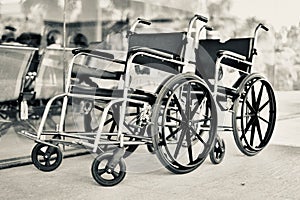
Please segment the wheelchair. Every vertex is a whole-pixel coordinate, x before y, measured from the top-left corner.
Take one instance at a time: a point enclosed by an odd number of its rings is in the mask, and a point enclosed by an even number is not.
[[[33,164],[41,171],[53,171],[62,163],[62,157],[61,145],[67,145],[85,147],[96,155],[91,167],[92,176],[99,185],[106,186],[113,186],[121,182],[126,175],[126,169],[125,158],[135,151],[139,145],[146,145],[149,151],[156,154],[158,159],[165,168],[176,174],[185,174],[197,169],[205,160],[209,156],[213,163],[217,164],[222,161],[225,151],[225,143],[216,132],[231,129],[238,147],[245,155],[252,156],[260,152],[268,143],[271,137],[275,123],[276,113],[275,96],[271,85],[262,75],[251,73],[252,59],[256,53],[255,44],[258,28],[267,29],[262,23],[257,27],[253,38],[235,39],[222,43],[218,40],[199,40],[198,33],[204,29],[210,29],[206,24],[207,18],[196,14],[190,21],[186,32],[156,33],[136,33],[135,29],[138,24],[151,25],[150,21],[139,19],[133,24],[128,32],[128,52],[124,54],[102,50],[79,49],[73,50],[74,55],[68,70],[65,92],[55,96],[48,101],[37,133],[25,133],[37,143],[34,147],[31,155]],[[164,78],[148,76],[156,80],[152,90],[146,90],[133,84],[134,80],[133,71],[148,74],[147,69],[156,70],[158,74],[162,74]],[[59,99],[63,99],[60,120],[55,130],[45,130],[44,126],[53,102]],[[240,73],[240,77],[232,87],[223,87],[220,83],[220,69],[225,67],[234,68]],[[76,130],[66,130],[65,121],[70,106],[82,115],[82,126],[75,127]],[[219,110],[232,112],[232,127],[220,126],[218,122]],[[197,34],[193,34],[193,27],[196,21],[204,24]],[[233,102],[231,107],[222,108],[223,99]],[[141,70],[141,66],[146,67]]]

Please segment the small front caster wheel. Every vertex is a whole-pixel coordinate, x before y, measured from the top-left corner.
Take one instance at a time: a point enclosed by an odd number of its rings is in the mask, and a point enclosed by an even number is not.
[[[91,170],[93,178],[94,178],[97,183],[103,186],[112,186],[116,185],[121,182],[124,178],[126,174],[126,167],[125,162],[123,158],[121,158],[119,162],[114,169],[112,169],[108,168],[108,164],[111,160],[113,157],[113,153],[104,153],[96,157],[92,164]]]
[[[32,151],[31,156],[32,161],[35,167],[40,170],[45,172],[49,172],[54,170],[58,167],[59,167],[62,161],[62,153],[58,147],[55,147],[40,143],[39,143],[35,145]]]
[[[215,140],[215,141],[214,145],[209,154],[210,155],[210,159],[213,164],[217,164],[221,163],[225,155],[225,143],[223,139],[221,139],[218,135]]]

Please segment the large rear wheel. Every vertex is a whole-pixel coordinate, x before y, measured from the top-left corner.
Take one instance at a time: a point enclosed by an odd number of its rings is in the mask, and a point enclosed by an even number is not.
[[[202,79],[192,74],[181,74],[175,76],[163,86],[155,103],[151,120],[153,123],[151,130],[152,134],[154,150],[155,150],[158,158],[167,169],[174,173],[180,174],[192,171],[202,164],[206,158],[216,137],[217,123],[217,113],[215,103],[209,89]]]
[[[237,145],[240,151],[246,155],[251,156],[255,155],[261,151],[269,142],[273,133],[274,128],[276,119],[276,102],[274,92],[270,83],[261,76],[257,74],[252,74],[241,83],[239,90],[239,98],[236,99],[234,103],[234,110],[232,119],[234,138]]]

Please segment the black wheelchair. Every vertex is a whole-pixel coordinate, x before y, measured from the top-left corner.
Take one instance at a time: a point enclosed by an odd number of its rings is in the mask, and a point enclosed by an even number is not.
[[[256,53],[256,40],[258,28],[268,29],[260,23],[256,29],[254,37],[233,39],[223,43],[218,40],[198,40],[198,30],[195,35],[192,28],[197,20],[204,24],[199,31],[212,29],[205,25],[208,20],[204,16],[196,15],[190,20],[187,32],[157,33],[136,33],[135,29],[138,24],[151,25],[150,21],[139,19],[134,23],[128,33],[128,52],[124,53],[100,50],[80,49],[73,50],[74,56],[69,67],[65,92],[50,99],[47,104],[37,133],[25,133],[29,137],[38,142],[33,149],[31,157],[34,165],[42,171],[53,171],[61,164],[62,158],[61,145],[68,145],[84,147],[97,155],[92,165],[91,170],[93,177],[98,184],[105,186],[112,186],[121,182],[126,174],[125,158],[135,151],[139,145],[146,145],[149,151],[156,154],[163,166],[173,173],[180,174],[191,172],[201,165],[209,155],[213,163],[217,164],[222,161],[225,151],[225,143],[216,132],[226,130],[233,131],[236,144],[245,155],[252,156],[260,152],[269,142],[273,132],[276,116],[276,103],[274,93],[271,85],[262,75],[251,72],[253,58]],[[63,99],[60,121],[55,130],[45,130],[44,126],[53,102],[59,99]],[[232,87],[225,87],[221,84],[222,72],[225,68],[233,68],[237,70],[240,76]],[[65,123],[66,115],[75,110],[82,118],[74,130],[67,130]],[[232,126],[221,126],[218,121],[219,111],[227,111],[232,113]],[[137,72],[144,75],[140,81],[141,87],[136,84],[133,72]],[[146,78],[156,79],[150,88]]]

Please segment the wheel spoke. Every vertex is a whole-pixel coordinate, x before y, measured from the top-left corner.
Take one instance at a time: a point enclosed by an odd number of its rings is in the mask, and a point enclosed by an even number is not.
[[[112,118],[108,119],[106,122],[105,120],[104,126],[114,121],[114,118]]]
[[[263,139],[262,137],[262,134],[259,120],[257,119],[256,123],[258,134],[260,141],[261,143]]]
[[[251,117],[251,118],[247,124],[245,129],[244,130],[243,132],[242,130],[242,134],[240,138],[240,139],[245,138],[245,136],[248,131],[250,127],[253,123],[255,118],[253,117]]]
[[[193,154],[192,149],[191,136],[189,132],[190,131],[186,131],[186,138],[188,150],[188,152],[190,163],[193,163]]]
[[[172,137],[179,132],[179,130],[183,129],[180,127],[179,127],[169,135],[165,138],[168,140]]]
[[[270,103],[270,100],[269,100],[263,104],[258,110],[259,112],[263,110],[266,106],[267,105]]]
[[[262,117],[260,115],[259,118],[260,119],[266,123],[269,124],[271,123]]]
[[[185,108],[185,112],[187,113],[185,113],[189,120],[191,116],[190,117],[191,109],[191,87],[189,83],[187,86],[188,87],[187,90],[186,103]]]
[[[253,146],[254,139],[255,133],[255,123],[253,123],[253,125],[251,127],[251,132],[250,141],[250,145]]]
[[[263,91],[264,85],[262,84],[258,95],[257,102],[256,110],[260,109],[259,108],[259,104],[260,106]]]
[[[50,156],[54,153],[56,149],[54,148],[56,147],[49,146],[46,151]]]
[[[185,129],[184,128],[180,136],[174,153],[174,158],[176,159],[179,153],[179,151],[182,145],[184,137],[186,134],[187,130]]]
[[[251,118],[247,124],[245,130],[244,131],[245,133],[248,132],[248,131],[250,127],[253,123],[255,119],[256,118],[252,117]]]
[[[196,112],[200,106],[202,104],[199,102],[198,101],[196,106],[195,104],[195,106],[191,112],[190,116],[191,114],[191,118],[193,118],[196,113]]]
[[[105,172],[106,174],[106,170],[104,169],[98,169],[97,174],[100,176],[104,174]]]
[[[200,142],[204,144],[205,147],[207,144],[195,130],[191,127],[189,127],[190,129]]]
[[[45,159],[45,166],[49,167],[51,165],[50,162],[50,158],[46,158],[48,159]]]
[[[196,99],[199,101],[197,103],[199,104],[195,106],[191,113],[191,118],[193,118],[196,112],[202,103],[202,102],[206,96],[206,93],[204,93],[203,97],[200,99]],[[197,94],[196,96],[198,96]]]
[[[251,88],[252,105],[252,108],[256,108],[256,100],[255,89],[253,85]]]
[[[246,103],[247,107],[251,110],[252,113],[255,113],[255,111],[253,107],[248,100],[249,99],[246,99]]]
[[[177,94],[174,94],[174,98],[175,104],[177,104],[179,111],[180,115],[181,114],[183,121],[188,121],[187,118],[187,117],[183,111],[181,104],[176,95]]]
[[[112,171],[112,174],[114,178],[115,178],[119,177],[119,173],[115,171]]]
[[[44,156],[45,155],[45,151],[44,153],[40,148],[37,152],[37,156],[38,155]]]

